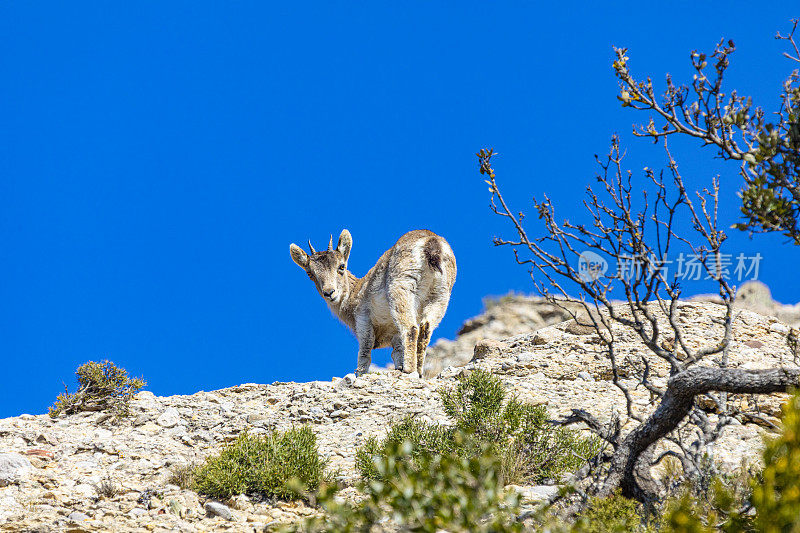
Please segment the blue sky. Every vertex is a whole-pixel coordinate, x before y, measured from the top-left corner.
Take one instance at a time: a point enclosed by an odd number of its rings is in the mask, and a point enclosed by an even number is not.
[[[619,106],[611,65],[613,44],[630,47],[631,68],[660,82],[667,71],[680,80],[690,76],[688,53],[693,49],[710,50],[720,37],[732,38],[738,46],[729,78],[732,85],[773,110],[780,84],[791,68],[773,34],[800,13],[795,2],[745,2],[734,2],[719,11],[704,1],[605,8],[602,3],[460,2],[284,3],[175,2],[42,4],[7,1],[0,6],[2,127],[0,133],[0,417],[45,411],[81,362],[107,358],[146,378],[155,394],[193,393],[248,382],[326,379],[352,371],[356,362],[356,340],[334,319],[306,277],[288,256],[289,242],[324,244],[346,226],[355,238],[349,269],[361,276],[404,231],[427,227],[446,237],[457,254],[459,272],[448,313],[434,336],[452,338],[463,320],[480,312],[483,295],[532,290],[530,279],[491,238],[510,229],[488,211],[488,192],[476,170],[475,150],[492,145],[500,154],[494,168],[515,209],[525,209],[531,196],[549,193],[564,217],[581,220],[580,193],[596,171],[593,154],[606,152],[611,134],[620,132],[633,170],[664,163],[658,151],[629,135],[631,124],[645,118]],[[731,231],[729,251],[762,254],[761,277],[780,301],[799,302],[798,252],[773,236],[755,238]],[[713,160],[713,151],[684,142],[677,153],[691,187],[701,187],[722,172],[724,224],[737,221],[736,169]],[[380,351],[374,360],[385,364],[389,354]]]

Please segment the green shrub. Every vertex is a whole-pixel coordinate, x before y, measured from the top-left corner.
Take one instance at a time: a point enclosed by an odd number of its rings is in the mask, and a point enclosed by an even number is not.
[[[409,459],[415,461],[421,454],[432,455],[446,453],[454,451],[452,428],[436,424],[431,424],[408,417],[390,428],[389,432],[381,442],[374,437],[370,437],[356,452],[356,468],[365,479],[380,479],[381,475],[373,459],[376,456],[386,457],[390,452],[405,442],[413,443],[413,450]]]
[[[444,410],[453,423],[447,425],[429,424],[409,418],[392,427],[383,440],[370,439],[357,452],[356,466],[364,479],[384,479],[375,468],[373,459],[377,456],[384,458],[398,445],[406,441],[412,443],[415,455],[410,459],[415,462],[420,455],[451,453],[470,458],[489,449],[500,461],[500,475],[503,483],[540,483],[582,466],[587,460],[599,452],[599,440],[583,438],[576,431],[553,425],[548,421],[546,407],[526,405],[515,398],[505,401],[505,391],[501,381],[489,372],[477,370],[461,377],[455,387],[441,391]],[[462,436],[456,441],[455,435]]]
[[[500,478],[501,464],[495,452],[487,447],[469,457],[449,452],[431,454],[409,441],[399,443],[392,441],[386,444],[385,454],[373,456],[377,479],[364,480],[359,488],[366,497],[356,506],[337,502],[330,490],[320,493],[319,500],[326,512],[324,517],[309,520],[294,530],[335,532],[372,531],[372,525],[381,524],[380,530],[416,531],[433,533],[438,531],[459,532],[495,532],[500,533],[521,531],[521,524],[514,519],[519,511],[519,497],[514,493],[505,494]],[[452,437],[457,446],[464,436],[457,432]]]
[[[460,374],[456,387],[440,391],[444,411],[455,423],[461,430],[471,433],[484,440],[496,440],[501,437],[505,431],[505,421],[499,419],[505,395],[504,387],[500,379],[486,371],[477,370],[466,374]]]
[[[571,533],[625,533],[632,532],[647,533],[655,530],[646,525],[638,503],[616,493],[609,497],[593,499],[588,507],[576,520],[571,529]]]
[[[76,374],[78,382],[78,390],[71,394],[65,385],[65,392],[59,395],[54,405],[49,408],[49,415],[54,418],[62,414],[68,415],[83,411],[95,411],[108,410],[118,417],[127,416],[129,412],[129,402],[133,395],[147,384],[142,378],[129,379],[127,370],[118,367],[111,361],[106,360],[101,363],[95,362],[87,362],[78,367]]]
[[[240,494],[271,496],[282,498],[302,498],[310,491],[316,491],[323,480],[327,463],[320,457],[315,435],[309,427],[304,426],[281,432],[272,432],[262,436],[243,433],[217,456],[208,459],[194,471],[193,489],[200,493],[216,498],[226,498]]]
[[[780,436],[767,442],[763,455],[765,467],[759,479],[754,479],[752,485],[753,490],[752,502],[756,512],[755,523],[759,531],[770,533],[775,532],[800,532],[800,392],[796,392],[783,406],[783,428]]]
[[[502,450],[505,478],[510,483],[541,483],[547,480],[556,480],[566,472],[571,472],[582,466],[600,451],[602,445],[598,439],[582,437],[577,431],[554,425],[549,422],[545,407],[524,404],[515,399],[511,399],[506,404],[499,419],[507,433],[500,436],[508,443]]]

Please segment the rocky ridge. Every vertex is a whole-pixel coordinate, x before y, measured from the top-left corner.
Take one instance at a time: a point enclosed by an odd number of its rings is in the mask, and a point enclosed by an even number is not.
[[[599,335],[570,321],[496,340],[470,340],[475,358],[464,367],[447,366],[436,378],[414,379],[393,371],[305,383],[246,384],[216,391],[182,396],[158,397],[147,391],[138,393],[132,403],[132,417],[117,424],[106,413],[85,413],[53,419],[46,415],[26,415],[0,420],[0,531],[208,531],[213,530],[262,531],[316,512],[300,502],[254,501],[242,496],[223,502],[213,502],[170,483],[175,467],[198,462],[218,451],[245,429],[255,434],[303,423],[310,424],[318,437],[321,453],[330,460],[331,468],[340,469],[344,483],[355,481],[354,456],[357,448],[368,436],[384,434],[389,424],[410,415],[437,423],[445,420],[438,393],[442,386],[451,386],[459,373],[480,367],[498,375],[512,394],[527,402],[546,405],[553,419],[567,416],[573,408],[583,409],[606,421],[624,405],[621,393],[610,381],[610,370]],[[735,323],[730,365],[757,368],[795,365],[795,354],[787,342],[790,326],[776,319],[743,309]],[[728,428],[714,449],[717,459],[731,467],[757,458],[765,428],[742,419]],[[695,343],[711,342],[710,336],[721,331],[715,319],[722,315],[722,307],[711,302],[681,303],[679,320]],[[615,330],[621,356],[637,358],[644,349],[631,331]],[[760,402],[766,428],[777,420],[780,397],[772,397]],[[654,407],[646,391],[636,390],[633,394],[634,410],[645,415]],[[655,385],[664,385],[668,375],[663,365],[654,360]],[[520,487],[532,500],[551,489],[544,487]],[[355,488],[344,489],[343,497],[353,497]],[[485,324],[462,335],[490,326]]]
[[[440,339],[430,347],[426,359],[424,374],[429,377],[435,376],[448,366],[462,366],[472,359],[474,346],[481,339],[501,340],[512,336],[531,332],[555,324],[569,320],[583,308],[580,304],[566,304],[556,305],[539,296],[531,296],[520,294],[510,293],[506,296],[485,298],[484,303],[485,310],[481,314],[466,321],[459,330],[455,340]],[[763,282],[752,281],[743,284],[737,292],[736,307],[756,312],[765,316],[771,316],[792,327],[800,327],[800,303],[792,305],[782,304],[773,299],[770,290]],[[718,295],[706,294],[692,297],[686,301],[721,303]]]

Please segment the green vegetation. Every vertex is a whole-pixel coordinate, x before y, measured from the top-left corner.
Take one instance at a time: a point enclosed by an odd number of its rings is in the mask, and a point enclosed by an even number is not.
[[[545,407],[525,404],[514,398],[507,399],[501,380],[486,371],[478,370],[460,377],[456,388],[440,391],[445,412],[452,421],[450,425],[429,424],[412,418],[407,418],[391,428],[383,440],[369,439],[357,453],[356,465],[364,479],[387,481],[376,467],[376,457],[385,460],[404,442],[412,443],[411,452],[406,459],[412,466],[428,456],[440,454],[453,454],[468,458],[474,457],[488,450],[497,456],[500,466],[500,478],[503,483],[540,483],[558,478],[565,473],[578,468],[598,453],[601,444],[595,439],[582,438],[576,431],[550,424]]]
[[[321,492],[319,500],[326,512],[325,517],[312,519],[298,527],[297,531],[320,531],[337,532],[371,531],[374,524],[387,524],[389,530],[429,532],[445,531],[454,532],[493,532],[500,533],[521,531],[521,524],[514,519],[519,511],[519,497],[514,493],[505,493],[500,479],[501,463],[493,448],[484,447],[469,457],[453,453],[432,453],[407,440],[403,443],[387,442],[384,454],[375,456],[373,466],[377,479],[365,480],[359,487],[364,494],[364,500],[355,505],[336,502],[331,488]],[[452,436],[456,446],[461,445],[459,432]]]
[[[49,408],[49,415],[54,418],[62,414],[68,415],[84,411],[110,411],[118,417],[127,416],[129,412],[129,402],[133,395],[147,384],[142,378],[129,378],[127,371],[116,366],[113,362],[106,360],[101,363],[95,362],[87,362],[78,367],[76,371],[78,386],[77,392],[71,394],[65,385],[65,392],[58,396],[55,404]]]
[[[209,458],[193,472],[192,488],[198,492],[217,498],[226,498],[240,494],[267,496],[289,499],[306,497],[307,491],[316,491],[323,480],[327,463],[320,457],[315,435],[309,427],[303,426],[282,432],[272,432],[265,435],[253,435],[243,432],[217,456]]]
[[[781,435],[767,444],[763,454],[765,467],[760,476],[752,480],[752,503],[757,512],[755,523],[759,531],[770,532],[800,532],[800,393],[795,393],[783,407],[783,427]]]
[[[641,511],[641,505],[634,501],[623,497],[618,492],[608,498],[594,499],[589,506],[576,520],[571,529],[572,533],[646,533],[655,532],[654,527],[648,527]]]

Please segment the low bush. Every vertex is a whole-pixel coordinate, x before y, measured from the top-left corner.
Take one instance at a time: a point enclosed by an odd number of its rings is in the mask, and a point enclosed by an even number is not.
[[[183,489],[189,489],[193,488],[195,475],[199,465],[192,463],[187,464],[178,465],[173,467],[167,480],[167,483],[175,485]]]
[[[49,408],[49,415],[54,418],[62,414],[68,415],[84,411],[110,411],[118,417],[127,416],[129,412],[129,403],[133,395],[147,384],[142,378],[130,378],[126,370],[118,367],[111,361],[106,360],[101,363],[95,362],[87,362],[78,367],[76,374],[78,382],[78,390],[71,394],[65,385],[65,392],[59,395],[54,405]]]
[[[383,454],[373,456],[375,479],[364,480],[359,487],[365,498],[356,505],[337,502],[331,490],[320,492],[319,501],[326,512],[325,516],[311,519],[296,527],[295,531],[320,531],[343,533],[358,531],[389,530],[429,532],[492,532],[501,533],[521,531],[521,524],[515,520],[519,510],[519,499],[515,492],[505,493],[500,478],[501,463],[495,451],[487,447],[470,456],[447,452],[433,454],[408,440],[401,443],[392,440],[387,442]],[[453,439],[458,446],[462,436],[455,432]]]
[[[795,532],[800,531],[800,392],[796,392],[783,406],[782,431],[779,437],[767,441],[763,454],[764,468],[760,475],[752,479],[752,504],[756,511],[755,525],[759,531],[770,532],[788,531]]]
[[[500,479],[505,483],[540,483],[557,478],[564,473],[578,468],[599,451],[601,445],[597,439],[581,437],[576,431],[550,424],[545,407],[525,404],[513,398],[506,401],[506,394],[501,381],[487,371],[477,370],[461,377],[455,387],[441,391],[444,410],[453,423],[447,425],[431,424],[409,418],[392,427],[383,440],[371,438],[357,451],[356,466],[364,479],[387,480],[375,468],[375,457],[387,458],[392,450],[405,441],[412,443],[413,454],[409,459],[413,465],[422,456],[451,453],[465,457],[471,457],[488,450],[497,457],[500,465]]]
[[[587,509],[577,518],[570,531],[575,533],[654,533],[657,529],[647,526],[640,504],[632,500],[622,497],[619,493],[615,494],[607,498],[597,498],[591,501]]]
[[[303,426],[281,432],[273,432],[263,435],[253,435],[243,432],[217,456],[209,458],[193,471],[192,488],[197,492],[216,498],[226,498],[240,494],[289,499],[303,498],[311,491],[316,491],[323,480],[327,463],[320,457],[315,435],[309,427]]]

